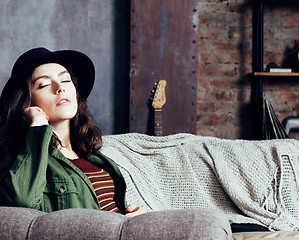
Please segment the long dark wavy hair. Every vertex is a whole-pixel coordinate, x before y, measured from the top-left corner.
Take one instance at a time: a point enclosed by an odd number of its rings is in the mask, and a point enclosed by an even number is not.
[[[32,121],[24,115],[24,110],[31,105],[31,77],[29,77],[5,99],[1,102],[0,111],[0,138],[8,136],[13,138],[17,143],[24,143],[26,135]],[[89,154],[94,153],[102,147],[102,133],[99,127],[96,125],[94,120],[88,109],[86,100],[82,98],[77,91],[78,110],[75,116],[70,121],[70,137],[73,150],[81,157],[87,157]],[[54,132],[51,140],[50,145],[55,147],[62,146],[61,142]],[[71,72],[70,72],[72,80],[77,89],[77,77]]]

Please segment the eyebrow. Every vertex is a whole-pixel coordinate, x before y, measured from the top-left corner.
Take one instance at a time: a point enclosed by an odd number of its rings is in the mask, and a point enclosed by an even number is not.
[[[32,84],[33,84],[38,80],[42,78],[48,78],[46,79],[51,78],[47,75],[43,75],[36,78],[37,79],[32,80]],[[58,74],[59,77],[67,73],[69,74],[70,73],[66,70],[61,72]]]

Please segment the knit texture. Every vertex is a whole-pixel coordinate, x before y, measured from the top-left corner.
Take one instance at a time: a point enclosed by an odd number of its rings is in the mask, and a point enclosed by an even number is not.
[[[259,223],[273,230],[295,231],[299,229],[299,141],[292,139],[257,141],[218,139],[214,137],[206,137],[183,133],[161,137],[157,137],[134,133],[104,136],[102,152],[118,164],[124,176],[128,186],[127,198],[129,203],[142,204],[149,209],[154,210],[196,208],[205,208],[219,211],[227,215],[230,220],[237,223]]]

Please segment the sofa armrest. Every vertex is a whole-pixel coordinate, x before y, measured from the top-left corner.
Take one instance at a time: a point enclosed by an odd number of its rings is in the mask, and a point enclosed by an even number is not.
[[[50,213],[46,213],[26,208],[8,207],[0,207],[0,212],[1,220],[0,225],[1,239],[71,239],[75,240],[88,239],[123,240],[140,239],[144,240],[157,239],[169,239],[173,240],[178,239],[231,239],[231,230],[228,221],[224,216],[212,211],[195,209],[189,210],[169,210],[153,212],[149,212],[132,218],[128,218],[120,214],[88,209],[70,209],[62,210]]]

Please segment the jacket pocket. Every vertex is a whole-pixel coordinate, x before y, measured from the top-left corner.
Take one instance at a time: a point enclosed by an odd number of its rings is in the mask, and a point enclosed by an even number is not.
[[[71,179],[62,179],[60,178],[56,179],[54,178],[47,182],[46,189],[45,187],[44,194],[44,207],[43,211],[48,212],[49,212],[70,208],[77,207],[76,203],[78,200],[78,191],[74,183]]]

